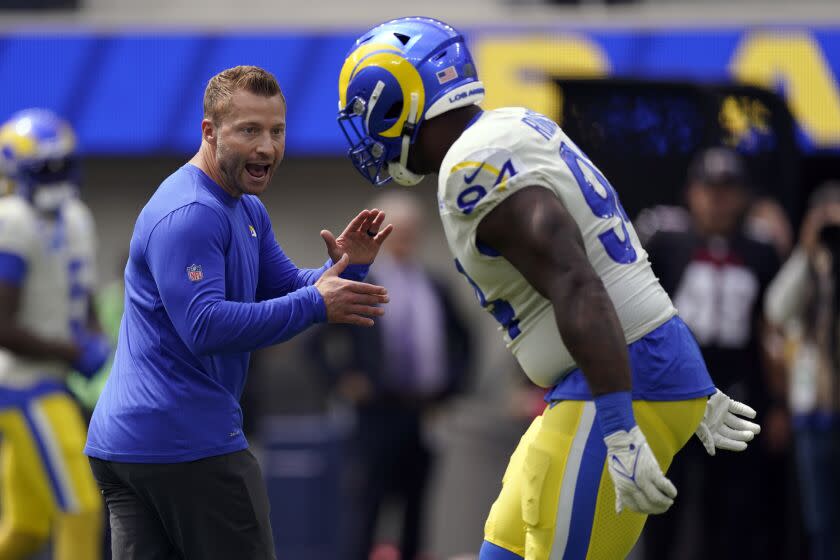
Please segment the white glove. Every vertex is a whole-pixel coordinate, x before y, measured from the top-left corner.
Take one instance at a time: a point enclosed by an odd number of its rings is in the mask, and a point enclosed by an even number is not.
[[[739,417],[755,418],[756,412],[751,407],[730,398],[719,390],[708,399],[703,419],[700,424],[695,434],[700,439],[709,455],[715,456],[717,448],[733,451],[744,451],[747,447],[747,442],[751,441],[760,431],[759,425]]]
[[[614,483],[616,498],[616,512],[620,513],[625,506],[640,513],[649,514],[663,513],[672,505],[677,493],[675,486],[664,475],[643,434],[638,426],[634,426],[629,432],[622,430],[615,432],[604,438],[607,448],[608,471]]]

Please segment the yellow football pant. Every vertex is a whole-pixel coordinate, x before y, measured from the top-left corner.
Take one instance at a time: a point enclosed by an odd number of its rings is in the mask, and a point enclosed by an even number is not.
[[[504,475],[501,493],[492,507],[485,526],[485,540],[527,560],[616,560],[625,558],[638,539],[647,516],[626,509],[616,515],[614,486],[606,468],[606,449],[596,420],[594,403],[581,401],[560,401],[534,420],[514,452]],[[703,398],[671,402],[633,401],[633,407],[636,420],[664,471],[668,469],[674,456],[694,433],[703,416],[707,399]]]
[[[0,559],[11,560],[26,558],[43,547],[52,534],[54,560],[100,560],[102,546],[102,500],[83,451],[86,433],[85,425],[77,406],[70,396],[58,389],[28,398],[19,390],[0,387],[0,459],[2,463],[0,477]]]

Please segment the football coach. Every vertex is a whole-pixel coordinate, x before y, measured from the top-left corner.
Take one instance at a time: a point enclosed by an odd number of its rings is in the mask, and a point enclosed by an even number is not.
[[[325,321],[370,326],[388,299],[384,288],[361,282],[392,227],[383,227],[383,212],[363,210],[336,239],[328,230],[321,231],[330,259],[321,269],[298,269],[277,244],[268,215],[260,199],[284,154],[286,102],[275,78],[263,69],[239,65],[211,78],[205,90],[201,147],[196,155],[161,184],[136,219],[125,274],[125,306],[113,369],[94,412],[85,449],[109,510],[114,560],[156,560],[275,559],[267,494],[260,469],[242,432],[241,396],[251,351],[287,340],[314,324]]]

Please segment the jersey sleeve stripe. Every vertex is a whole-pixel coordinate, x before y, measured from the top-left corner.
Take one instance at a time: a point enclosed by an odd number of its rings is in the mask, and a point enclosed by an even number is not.
[[[460,170],[466,168],[477,168],[482,167],[486,170],[497,175],[497,176],[501,173],[498,169],[490,165],[485,162],[479,161],[462,161],[451,168],[450,174],[455,173]]]
[[[27,267],[26,261],[18,254],[6,252],[0,252],[0,281],[8,282],[19,286],[26,275]]]

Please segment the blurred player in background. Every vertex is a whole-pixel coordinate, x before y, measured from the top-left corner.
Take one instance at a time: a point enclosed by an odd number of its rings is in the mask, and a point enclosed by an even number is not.
[[[425,174],[438,173],[440,214],[457,267],[474,288],[480,302],[500,323],[505,339],[532,382],[551,389],[546,396],[549,406],[527,431],[511,459],[500,494],[487,520],[480,558],[546,560],[550,558],[613,559],[625,557],[637,539],[648,514],[666,512],[678,492],[662,472],[693,433],[697,433],[712,455],[717,448],[742,450],[759,429],[736,415],[754,416],[754,411],[716,391],[694,340],[651,271],[648,260],[609,182],[551,119],[518,107],[482,112],[478,105],[485,93],[461,34],[445,24],[427,18],[403,18],[377,26],[356,41],[339,75],[339,122],[351,145],[349,155],[355,167],[372,183],[417,184]]]
[[[87,376],[99,371],[111,351],[106,339],[97,332],[89,301],[94,278],[95,240],[93,220],[86,206],[79,200],[74,135],[68,123],[48,111],[32,109],[15,114],[0,130],[0,165],[15,191],[0,199],[0,397],[0,427],[2,466],[0,477],[0,559],[22,559],[42,548],[52,533],[54,558],[66,560],[95,559],[101,557],[102,507],[99,493],[83,452],[86,429],[80,410],[66,389],[65,378],[71,368]]]

